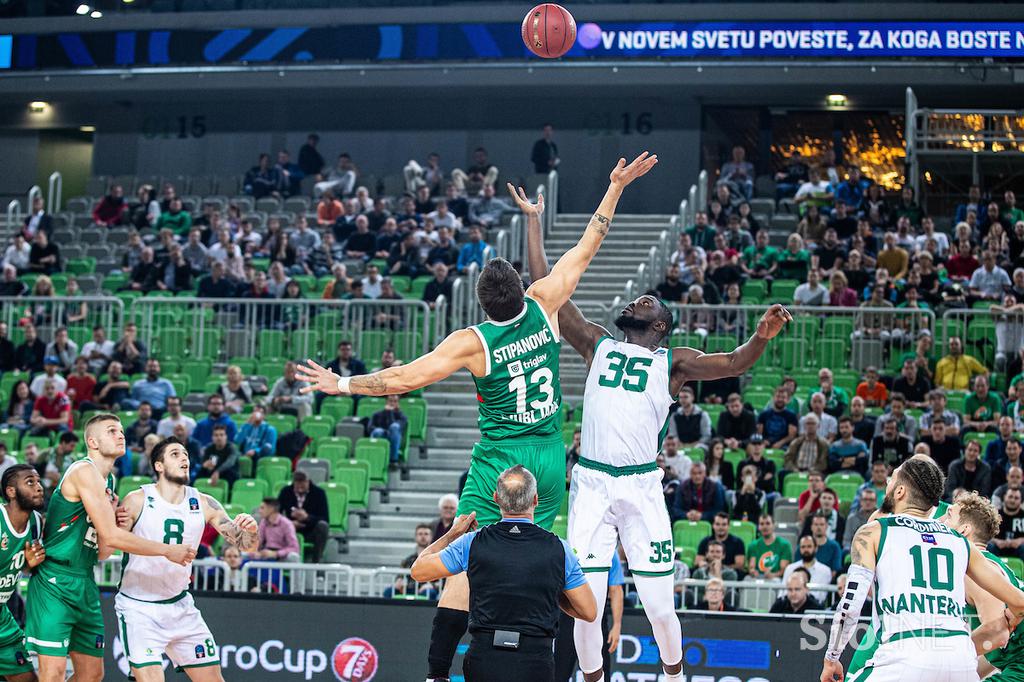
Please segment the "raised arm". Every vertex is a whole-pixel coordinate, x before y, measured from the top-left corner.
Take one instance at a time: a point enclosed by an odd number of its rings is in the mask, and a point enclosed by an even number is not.
[[[88,516],[96,530],[101,551],[114,549],[133,554],[148,556],[163,556],[174,563],[187,566],[195,556],[195,549],[182,545],[168,545],[147,540],[117,526],[114,510],[108,497],[103,482],[91,467],[78,467],[68,475],[65,484],[71,483],[67,492],[72,495],[76,493],[81,500]]]
[[[305,394],[320,390],[329,395],[352,394],[378,396],[404,393],[433,384],[464,368],[469,369],[475,376],[482,376],[486,371],[486,359],[482,345],[474,332],[466,328],[452,333],[432,351],[409,363],[369,374],[347,377],[342,382],[342,377],[310,360],[297,368],[297,378],[310,384],[300,391]]]
[[[873,583],[876,565],[878,544],[881,533],[881,526],[876,520],[861,526],[854,537],[851,552],[851,564],[847,574],[847,587],[837,606],[831,627],[828,647],[825,654],[820,682],[830,682],[843,679],[843,669],[840,658],[851,638],[858,621],[863,604]]]
[[[687,381],[700,380],[712,380],[730,376],[738,376],[749,370],[762,355],[769,341],[781,332],[786,323],[792,320],[792,315],[780,304],[774,304],[764,314],[759,321],[755,332],[746,343],[728,353],[706,353],[687,347],[672,348],[672,375],[670,389],[674,396]]]
[[[644,152],[628,165],[621,158],[610,174],[610,184],[597,210],[591,219],[578,244],[566,252],[553,267],[548,276],[534,281],[527,293],[537,300],[550,316],[554,316],[572,295],[582,275],[596,254],[608,232],[618,202],[623,190],[633,181],[647,173],[657,162],[657,156]]]
[[[212,525],[224,539],[228,543],[235,546],[243,553],[253,552],[257,551],[259,546],[258,535],[258,524],[252,516],[246,513],[240,513],[232,520],[223,507],[215,498],[204,494],[203,498],[205,505],[205,518],[207,523]]]
[[[544,211],[543,195],[538,195],[537,204],[531,204],[522,188],[516,190],[510,183],[507,188],[527,220],[527,242],[529,273],[534,280],[542,279],[548,275],[548,263],[543,241],[543,233],[540,222],[540,216]],[[596,343],[603,336],[610,335],[605,328],[586,319],[576,305],[570,300],[560,308],[557,317],[558,331],[590,365]]]

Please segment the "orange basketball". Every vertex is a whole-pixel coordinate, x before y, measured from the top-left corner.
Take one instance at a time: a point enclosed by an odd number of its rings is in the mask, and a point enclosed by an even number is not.
[[[527,48],[536,55],[543,58],[556,58],[565,54],[573,45],[576,39],[576,27],[575,20],[569,12],[558,4],[544,3],[532,8],[523,20],[521,32],[522,38]]]

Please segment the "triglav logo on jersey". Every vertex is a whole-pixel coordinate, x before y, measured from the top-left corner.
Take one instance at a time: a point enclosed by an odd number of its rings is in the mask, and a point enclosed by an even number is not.
[[[332,668],[337,679],[341,682],[368,682],[374,678],[378,667],[378,653],[371,643],[361,638],[353,637],[341,641],[336,647],[332,655]]]

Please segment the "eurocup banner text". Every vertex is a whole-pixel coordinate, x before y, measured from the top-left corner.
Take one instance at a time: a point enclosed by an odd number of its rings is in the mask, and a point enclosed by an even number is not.
[[[429,602],[373,599],[320,599],[289,596],[195,594],[196,603],[216,638],[224,678],[249,682],[301,682],[309,680],[344,682],[405,682],[423,678],[435,604]],[[802,618],[766,615],[681,613],[685,682],[792,682],[820,669],[831,623],[830,614]],[[640,609],[626,608],[619,647],[613,655],[612,675],[607,682],[657,682],[661,671],[660,656],[647,619]],[[112,595],[105,593],[102,600],[107,638],[105,653],[109,680],[128,673],[128,665],[114,613]],[[468,646],[468,637],[460,644],[453,669],[453,682],[461,682],[462,660]],[[166,674],[172,674],[170,665],[165,663]]]
[[[318,26],[289,26],[276,28],[212,27],[201,29],[98,31],[0,35],[0,72],[16,70],[262,64],[416,61],[537,60],[522,43],[519,24],[491,23],[427,23]],[[576,43],[566,56],[566,60],[653,58],[832,58],[861,59],[884,58],[988,58],[1018,60],[1024,57],[1024,22],[666,22],[590,23],[582,10],[577,17],[578,35]]]

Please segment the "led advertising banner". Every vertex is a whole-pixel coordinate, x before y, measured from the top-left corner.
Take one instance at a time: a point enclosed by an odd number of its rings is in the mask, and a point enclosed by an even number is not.
[[[536,60],[522,43],[519,24],[490,23],[449,24],[358,25],[264,29],[236,28],[0,35],[0,71],[90,67],[184,66],[192,65],[423,61]],[[563,59],[704,58],[988,58],[1019,59],[1024,57],[1024,23],[916,22],[671,22],[594,23],[578,16],[578,41]]]
[[[225,679],[252,682],[297,682],[311,680],[346,682],[402,682],[423,679],[435,603],[385,600],[306,599],[294,597],[232,596],[198,593],[195,600],[216,640]],[[818,675],[832,618],[815,615],[804,619],[771,616],[682,614],[684,669],[688,682],[790,682]],[[661,668],[658,650],[647,620],[640,609],[626,609],[619,648],[613,655],[613,673],[608,682],[657,682]],[[106,680],[128,672],[124,646],[114,614],[111,594],[102,598],[106,629]],[[451,679],[459,681],[467,639],[459,648]],[[205,650],[203,641],[195,645]]]

